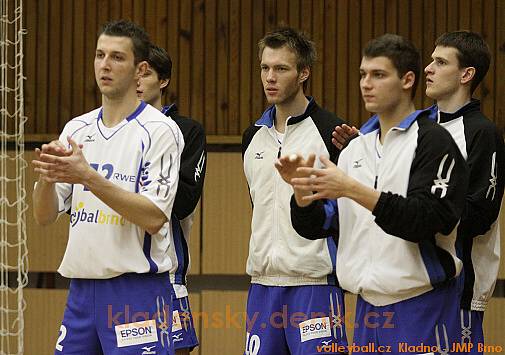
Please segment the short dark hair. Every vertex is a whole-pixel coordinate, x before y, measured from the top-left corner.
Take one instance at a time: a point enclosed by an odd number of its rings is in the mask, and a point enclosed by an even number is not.
[[[259,52],[260,61],[265,47],[276,49],[286,46],[295,53],[297,60],[297,71],[300,72],[303,68],[308,68],[311,70],[317,58],[317,54],[314,42],[303,32],[294,29],[289,27],[282,27],[268,33],[258,42]],[[303,84],[305,90],[308,80],[305,80]]]
[[[171,79],[172,61],[169,55],[166,50],[162,48],[155,45],[151,44],[149,54],[148,62],[151,67],[156,71],[160,80]]]
[[[369,58],[386,57],[391,61],[398,72],[400,78],[410,71],[414,72],[415,78],[412,88],[411,95],[412,99],[415,95],[419,80],[421,61],[420,53],[419,52],[412,42],[401,36],[393,34],[385,34],[368,42],[368,43],[363,51],[363,56]]]
[[[111,21],[104,24],[99,34],[99,36],[103,34],[110,36],[123,37],[127,37],[131,39],[133,47],[134,57],[134,63],[135,65],[142,61],[148,60],[149,52],[150,40],[146,31],[140,26],[128,20],[118,20],[116,21]]]
[[[468,31],[456,31],[443,34],[435,41],[435,46],[451,47],[457,49],[457,57],[460,68],[471,67],[475,67],[475,74],[471,84],[471,93],[473,93],[476,88],[486,75],[490,65],[491,57],[489,47],[480,34]]]
[[[156,71],[159,80],[171,79],[172,61],[168,53],[162,48],[155,45],[151,44],[149,53],[149,57],[147,61],[150,66]],[[166,86],[162,89],[162,93],[163,93],[168,86]]]

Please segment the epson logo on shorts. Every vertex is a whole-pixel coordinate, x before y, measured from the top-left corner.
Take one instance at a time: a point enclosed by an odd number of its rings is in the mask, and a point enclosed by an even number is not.
[[[174,310],[173,312],[172,323],[172,332],[178,331],[182,330],[182,325],[178,310]]]
[[[327,337],[331,336],[331,326],[329,317],[325,317],[321,318],[314,318],[300,323],[299,325],[301,340],[302,343],[308,340]]]
[[[121,347],[144,344],[147,343],[157,342],[158,338],[155,320],[149,320],[134,323],[124,324],[119,325],[115,326],[115,329],[117,341],[117,346]]]

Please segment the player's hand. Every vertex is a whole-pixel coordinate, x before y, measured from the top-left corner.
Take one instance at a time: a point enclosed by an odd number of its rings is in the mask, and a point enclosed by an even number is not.
[[[54,141],[50,143],[50,147],[45,147],[32,162],[35,168],[35,172],[39,173],[42,181],[53,183],[61,182],[75,184],[82,184],[87,178],[90,172],[94,172],[86,160],[82,152],[82,145],[78,145],[73,139],[66,137],[72,149],[64,149],[58,144],[51,145]],[[51,152],[56,154],[49,154]]]
[[[71,149],[67,149],[66,147],[61,141],[57,140],[54,140],[49,143],[45,144],[42,145],[41,148],[37,148],[36,147],[35,152],[37,159],[40,158],[40,154],[45,153],[43,154],[48,154],[58,156],[68,156],[72,154],[72,150]]]
[[[353,137],[359,134],[359,130],[354,126],[351,127],[346,124],[340,126],[336,126],[332,134],[333,138],[332,139],[332,143],[338,148],[336,149],[342,150],[349,142]]]
[[[298,171],[297,169],[302,167],[311,168],[314,166],[315,158],[315,154],[310,154],[306,160],[301,156],[297,154],[292,154],[292,155],[280,157],[275,164],[275,166],[283,180],[289,184],[293,184],[291,182],[293,178],[302,177],[306,177],[303,173]]]
[[[351,178],[338,168],[335,164],[325,157],[321,155],[320,160],[326,168],[320,169],[304,167],[298,168],[296,171],[306,177],[301,177],[293,178],[291,182],[295,188],[304,191],[311,191],[316,193],[304,196],[303,201],[312,201],[322,199],[335,199],[344,196],[351,183]]]

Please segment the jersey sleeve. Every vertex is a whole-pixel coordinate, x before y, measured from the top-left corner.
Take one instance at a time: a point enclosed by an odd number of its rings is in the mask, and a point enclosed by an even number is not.
[[[498,217],[504,192],[505,160],[505,149],[502,137],[494,126],[490,122],[485,122],[487,126],[477,129],[468,149],[468,157],[467,161],[470,172],[469,187],[461,220],[459,229],[466,237],[474,237],[485,234],[491,227]]]
[[[310,205],[303,207],[298,206],[293,194],[290,201],[291,211],[291,218],[292,226],[298,234],[307,239],[313,240],[326,238],[331,236],[338,237],[339,233],[337,200],[323,200],[313,201]]]
[[[420,242],[424,240],[433,238],[437,233],[448,235],[455,228],[461,216],[468,183],[468,170],[465,162],[458,148],[447,131],[439,126],[436,126],[419,135],[416,154],[412,163],[407,193],[405,197],[391,192],[382,192],[373,211],[376,223],[387,233],[412,242]]]
[[[167,124],[152,131],[150,143],[146,142],[144,144],[145,153],[143,155],[139,193],[146,197],[156,205],[166,216],[170,220],[179,180],[179,170],[182,151],[184,144],[180,130],[174,125]]]
[[[206,152],[206,139],[204,130],[202,126],[198,124],[194,124],[191,128],[185,140],[185,145],[181,157],[181,162],[179,176],[179,182],[175,199],[173,211],[179,220],[186,218],[193,212],[201,196],[205,177],[207,157]]]

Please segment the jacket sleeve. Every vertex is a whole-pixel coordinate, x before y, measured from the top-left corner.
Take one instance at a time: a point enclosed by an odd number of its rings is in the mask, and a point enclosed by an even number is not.
[[[432,239],[437,233],[448,235],[456,226],[461,216],[468,182],[468,168],[458,148],[448,132],[438,125],[419,134],[417,149],[411,167],[407,193],[405,197],[391,192],[382,192],[373,212],[377,224],[387,233],[409,241],[418,243],[424,240]]]
[[[174,204],[174,213],[180,221],[190,215],[195,209],[201,196],[205,177],[207,157],[206,152],[206,139],[203,127],[199,124],[194,124],[188,134],[186,140],[185,145],[181,157],[181,163],[179,175],[179,183]]]
[[[497,219],[500,209],[504,190],[505,164],[505,151],[503,139],[495,127],[490,122],[486,122],[487,126],[477,130],[468,150],[468,157],[467,161],[470,172],[469,187],[461,220],[459,230],[465,236],[472,238],[486,233]]]
[[[312,202],[310,205],[303,207],[298,206],[294,197],[294,195],[292,195],[290,203],[291,209],[291,223],[296,232],[301,236],[307,239],[313,240],[326,238],[332,236],[338,238],[339,233],[338,218],[338,209],[336,200],[320,200]]]

